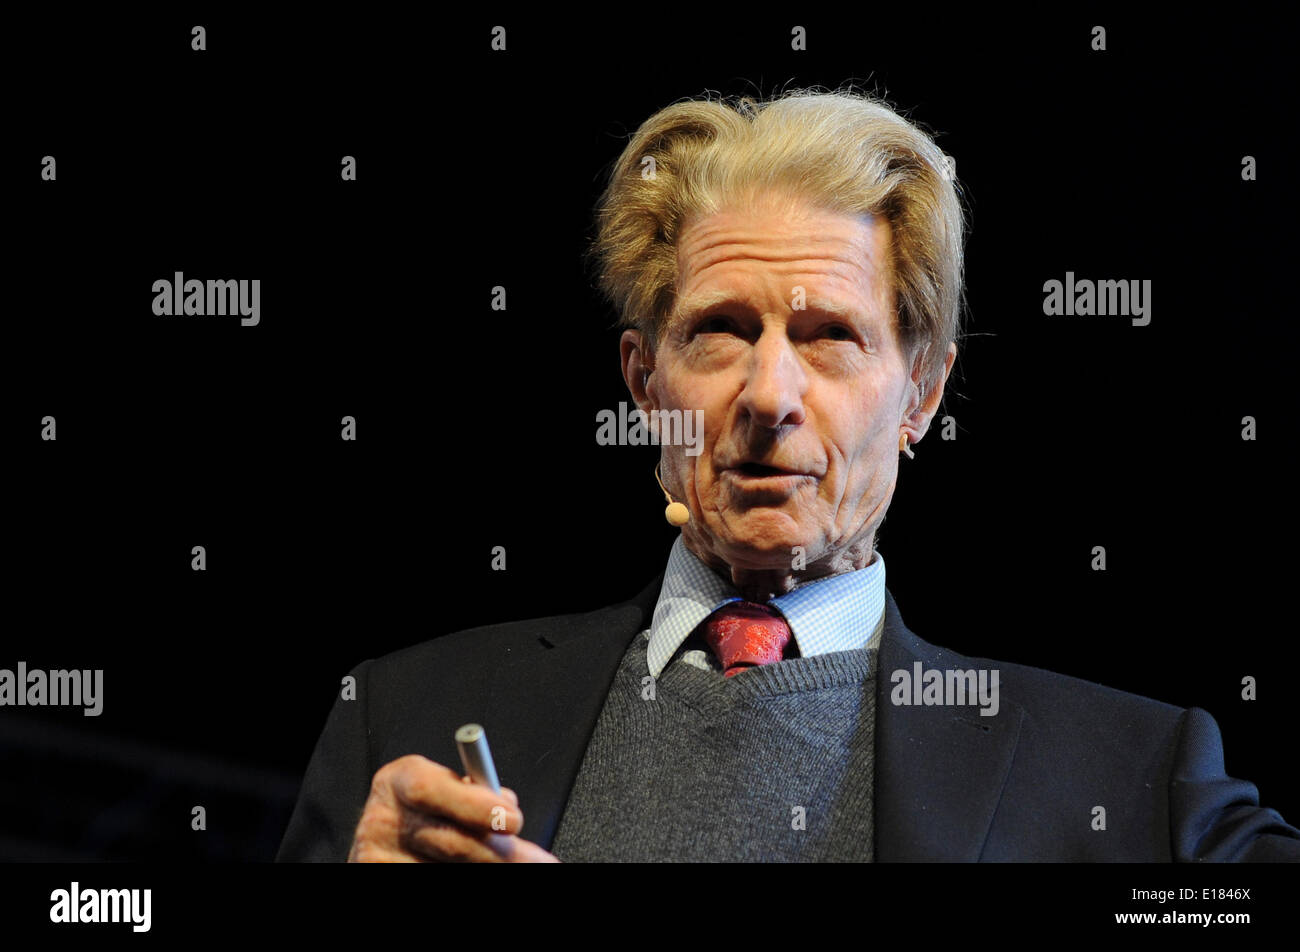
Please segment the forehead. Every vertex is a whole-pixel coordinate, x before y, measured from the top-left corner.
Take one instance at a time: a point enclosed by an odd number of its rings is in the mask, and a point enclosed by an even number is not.
[[[788,297],[792,280],[849,306],[867,307],[885,301],[889,289],[889,222],[877,216],[848,214],[821,209],[798,201],[771,199],[731,207],[691,220],[682,231],[677,247],[679,299],[710,292],[734,293],[741,297],[762,294]]]

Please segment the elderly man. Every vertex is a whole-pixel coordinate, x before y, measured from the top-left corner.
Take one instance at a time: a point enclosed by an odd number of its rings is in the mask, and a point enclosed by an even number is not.
[[[944,155],[926,135],[881,104],[854,94],[796,93],[765,103],[682,102],[653,115],[627,145],[601,201],[596,251],[602,284],[628,327],[621,339],[622,374],[638,407],[648,414],[701,411],[705,434],[697,453],[662,439],[659,482],[680,532],[663,573],[632,601],[587,614],[503,624],[444,637],[357,667],[357,697],[337,702],[318,744],[279,858],[286,860],[634,860],[1224,860],[1300,858],[1300,833],[1258,802],[1254,786],[1225,776],[1218,730],[1210,716],[1023,666],[961,657],[912,635],[885,587],[885,562],[873,545],[905,455],[928,432],[956,354],[962,282],[963,213]],[[458,775],[452,732],[466,721],[483,723],[510,788],[499,795]]]

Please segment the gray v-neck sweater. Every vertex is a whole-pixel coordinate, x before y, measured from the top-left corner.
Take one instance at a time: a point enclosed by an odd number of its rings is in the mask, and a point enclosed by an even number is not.
[[[565,862],[748,861],[870,861],[872,857],[876,648],[860,649],[794,658],[746,670],[731,678],[674,659],[655,681],[650,678],[646,657],[648,638],[644,632],[633,639],[611,687],[550,850]]]

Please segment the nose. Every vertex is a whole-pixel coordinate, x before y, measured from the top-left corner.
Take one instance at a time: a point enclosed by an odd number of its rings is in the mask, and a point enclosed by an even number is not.
[[[749,372],[745,386],[740,395],[740,409],[758,426],[770,429],[781,426],[802,424],[805,415],[803,399],[806,391],[807,378],[799,359],[782,327],[767,325],[752,348]]]

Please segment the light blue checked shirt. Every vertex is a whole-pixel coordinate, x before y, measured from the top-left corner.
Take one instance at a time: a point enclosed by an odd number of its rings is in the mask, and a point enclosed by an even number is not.
[[[883,557],[877,551],[872,562],[864,568],[807,583],[768,602],[783,613],[802,657],[838,651],[877,647],[883,629],[885,600],[885,567]],[[687,549],[680,535],[671,550],[663,583],[648,635],[647,660],[650,674],[656,679],[699,623],[725,603],[742,599],[735,587],[720,578]],[[682,655],[683,662],[715,671],[721,668],[709,650],[689,650]]]

